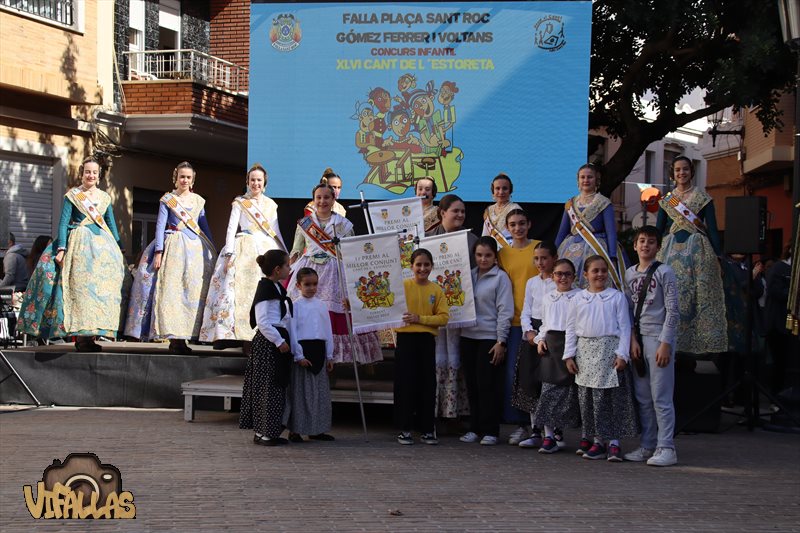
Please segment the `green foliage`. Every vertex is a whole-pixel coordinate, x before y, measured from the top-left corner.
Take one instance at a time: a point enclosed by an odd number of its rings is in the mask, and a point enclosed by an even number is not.
[[[606,164],[603,189],[607,194],[625,178],[648,145],[687,123],[728,107],[758,107],[756,112],[766,131],[781,126],[780,115],[776,107],[780,91],[791,89],[794,85],[795,57],[782,40],[776,2],[768,0],[596,0],[593,4],[593,28],[590,96],[590,128],[603,128],[621,139],[620,151]],[[706,89],[705,108],[689,113],[675,112],[680,100],[696,88]],[[640,100],[647,97],[658,114],[656,121],[646,121]]]

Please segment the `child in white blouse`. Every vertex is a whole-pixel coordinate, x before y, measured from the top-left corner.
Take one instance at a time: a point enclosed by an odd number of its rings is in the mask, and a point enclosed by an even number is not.
[[[535,410],[531,415],[532,425],[544,428],[545,437],[539,448],[539,453],[548,454],[558,452],[564,439],[557,439],[557,428],[580,426],[580,412],[577,391],[573,377],[568,373],[563,357],[565,342],[565,332],[572,301],[581,290],[573,287],[576,271],[572,262],[566,258],[555,261],[555,267],[551,267],[556,288],[544,295],[541,307],[541,323],[535,338],[538,354],[541,358],[539,364],[539,376],[542,381],[541,391]],[[580,455],[589,449],[590,445],[584,434],[579,447]]]
[[[539,273],[526,281],[524,301],[520,317],[523,339],[530,347],[522,346],[517,362],[512,399],[512,405],[531,414],[531,433],[529,437],[519,442],[519,446],[525,448],[536,448],[541,446],[542,442],[541,428],[533,422],[533,416],[536,411],[541,384],[536,377],[539,356],[537,350],[535,340],[542,322],[542,308],[545,295],[556,288],[552,275],[555,263],[558,258],[556,245],[549,241],[541,241],[534,248],[534,263]],[[562,431],[558,428],[554,434],[559,446],[564,446]]]
[[[303,442],[302,434],[307,434],[311,440],[333,441],[334,437],[326,433],[331,428],[331,401],[328,374],[333,368],[333,356],[334,352],[332,330],[327,305],[321,300],[315,297],[320,279],[313,268],[304,267],[297,272],[296,281],[300,296],[294,300],[294,324],[292,342],[292,352],[294,356],[294,362],[284,415],[284,422],[289,430],[289,441],[294,442]]]
[[[623,293],[613,288],[605,288],[608,277],[608,264],[601,256],[593,255],[584,261],[584,275],[590,285],[576,295],[571,306],[566,328],[564,356],[568,370],[576,376],[583,431],[585,435],[594,435],[594,443],[582,456],[587,459],[607,459],[611,462],[622,462],[622,456],[619,438],[636,436],[638,432],[637,414],[633,398],[632,379],[628,368],[631,328],[627,301]],[[610,443],[606,449],[606,439]]]

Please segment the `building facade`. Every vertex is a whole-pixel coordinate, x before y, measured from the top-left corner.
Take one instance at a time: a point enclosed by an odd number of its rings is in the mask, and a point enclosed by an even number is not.
[[[108,179],[101,185],[112,197],[123,244],[131,261],[153,236],[159,197],[172,188],[172,171],[180,161],[189,160],[198,172],[195,191],[208,199],[207,216],[220,246],[233,197],[244,190],[247,141],[249,0],[52,0],[37,3],[0,0],[0,42],[16,44],[0,48],[0,177],[3,193],[0,199],[0,235],[12,230],[20,243],[28,247],[39,234],[56,234],[64,191],[76,180],[80,160],[91,155],[104,156],[111,164]]]

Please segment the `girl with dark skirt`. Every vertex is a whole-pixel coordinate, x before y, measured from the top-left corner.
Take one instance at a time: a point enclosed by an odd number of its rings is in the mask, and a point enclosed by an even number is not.
[[[544,428],[545,437],[539,449],[539,453],[556,453],[561,448],[557,428],[580,426],[580,414],[577,391],[573,376],[569,374],[563,359],[566,324],[572,300],[580,290],[573,286],[576,272],[573,263],[567,259],[559,259],[551,269],[556,288],[542,297],[540,326],[534,340],[540,360],[537,373],[542,381],[540,394],[535,411],[531,414],[532,426]],[[591,447],[585,436],[579,447],[580,455]]]
[[[282,421],[286,395],[286,388],[289,382],[292,360],[289,332],[292,328],[292,303],[280,282],[290,276],[289,255],[281,250],[270,250],[256,259],[265,277],[259,281],[250,313],[250,326],[257,329],[245,372],[239,425],[241,429],[251,429],[255,430],[254,441],[258,445],[273,446],[287,443],[286,439],[279,437],[283,430]]]

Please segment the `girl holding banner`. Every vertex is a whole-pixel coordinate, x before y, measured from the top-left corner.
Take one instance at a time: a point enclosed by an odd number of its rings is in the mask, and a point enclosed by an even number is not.
[[[439,219],[438,210],[433,202],[438,191],[435,181],[429,176],[423,176],[417,182],[415,188],[416,196],[423,198],[422,202],[424,222],[424,230],[426,234],[434,230],[442,221]]]
[[[577,286],[584,289],[588,283],[583,274],[583,261],[591,255],[601,255],[610,266],[608,278],[615,288],[622,290],[621,274],[625,271],[624,254],[618,245],[613,206],[608,198],[599,193],[600,176],[595,164],[585,164],[579,168],[577,177],[579,194],[566,202],[565,209],[555,242],[558,247],[558,257],[571,260],[578,272]]]
[[[119,237],[109,195],[96,187],[101,175],[100,163],[90,158],[83,161],[79,171],[82,184],[69,190],[64,198],[57,240],[45,248],[33,273],[22,302],[19,331],[46,339],[53,337],[78,336],[75,345],[77,351],[99,352],[101,348],[94,340],[94,336],[116,337],[121,315],[121,292],[126,269],[119,243]]]
[[[186,340],[199,338],[209,281],[214,267],[216,253],[205,215],[204,198],[192,192],[196,174],[191,164],[184,161],[177,166],[173,173],[174,190],[163,195],[160,201],[154,241],[147,246],[135,271],[125,331],[126,335],[144,340],[170,339],[169,352],[176,354],[189,354],[193,351],[186,345]]]
[[[466,392],[466,387],[463,377],[459,372],[460,366],[460,350],[459,346],[460,328],[443,328],[439,331],[436,341],[436,374],[438,383],[437,398],[437,413],[440,418],[456,418],[462,414],[466,414],[468,407]],[[459,196],[452,194],[447,194],[439,201],[438,212],[441,224],[430,232],[426,232],[426,236],[444,235],[462,230],[466,216],[464,203]],[[470,259],[470,268],[475,268],[474,257],[471,252],[478,239],[472,232],[467,232],[467,239],[468,249],[466,253]]]
[[[407,310],[403,316],[404,326],[396,329],[397,339],[395,356],[394,397],[395,421],[401,431],[395,440],[402,445],[413,445],[414,441],[410,431],[416,427],[421,433],[421,442],[431,445],[439,444],[435,429],[436,378],[434,373],[435,357],[435,339],[438,329],[446,325],[449,318],[448,306],[442,288],[428,279],[433,267],[432,253],[421,247],[412,253],[411,258],[413,277],[403,281]]]
[[[484,221],[482,235],[494,237],[501,248],[509,246],[512,238],[511,234],[506,225],[506,218],[511,211],[521,209],[519,205],[510,201],[511,195],[513,191],[513,184],[510,178],[504,173],[500,173],[491,182],[490,189],[495,203],[487,207],[483,216]]]
[[[330,314],[334,343],[334,352],[333,359],[335,363],[352,362],[354,356],[358,363],[371,363],[382,359],[382,352],[377,334],[373,332],[355,335],[357,346],[351,346],[345,313],[345,290],[341,285],[339,276],[340,260],[333,239],[353,235],[353,225],[348,219],[332,211],[335,201],[335,191],[325,181],[315,186],[312,192],[314,211],[298,221],[293,247],[291,252],[292,276],[288,285],[289,298],[296,299],[300,297],[301,293],[296,280],[297,273],[301,268],[308,267],[316,270],[319,280],[317,297],[326,303]]]
[[[266,170],[260,164],[256,164],[248,171],[246,179],[247,192],[234,200],[227,230],[225,245],[221,251],[211,278],[200,336],[201,341],[214,343],[221,348],[230,343],[244,342],[246,353],[255,334],[249,323],[249,311],[261,273],[256,261],[257,257],[273,249],[286,250],[278,225],[277,204],[264,194],[268,178]]]
[[[692,183],[694,169],[691,160],[684,156],[678,156],[672,161],[671,177],[677,186],[661,200],[657,221],[659,231],[668,233],[656,258],[674,269],[678,283],[680,318],[676,351],[697,354],[726,352],[727,348],[727,337],[723,288],[720,268],[717,258],[721,253],[713,201],[705,191],[696,188]]]

